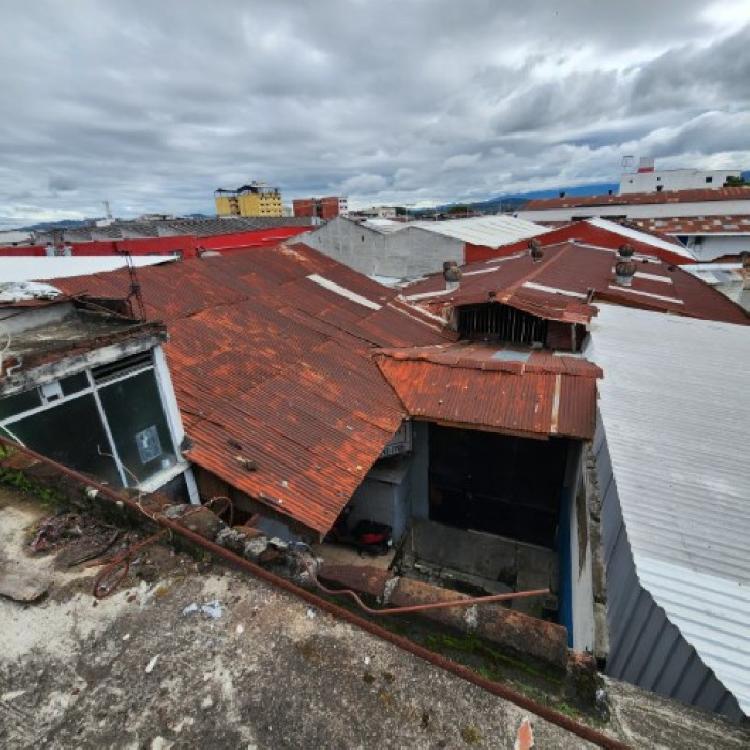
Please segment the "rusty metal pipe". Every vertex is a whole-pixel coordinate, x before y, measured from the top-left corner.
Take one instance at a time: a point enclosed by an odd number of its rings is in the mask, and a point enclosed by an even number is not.
[[[521,598],[527,598],[549,594],[549,589],[530,590],[477,597],[470,597],[463,599],[444,602],[436,602],[389,608],[375,609],[365,604],[357,593],[350,589],[331,589],[323,585],[318,579],[314,572],[308,568],[308,572],[316,586],[325,593],[333,596],[346,595],[353,599],[362,609],[370,614],[381,616],[403,614],[434,610],[444,608],[455,608],[468,607],[479,604],[506,601]]]
[[[309,591],[261,567],[163,516],[152,516],[132,500],[78,472],[0,436],[0,443],[26,454],[54,468],[61,473],[87,486],[93,487],[102,496],[119,505],[123,505],[203,548],[233,565],[249,572],[256,577],[301,599],[311,605],[390,643],[495,695],[533,713],[541,718],[607,750],[629,750],[629,746],[622,742],[533,700],[501,683],[494,682],[485,678],[463,665],[459,664],[356,614]]]

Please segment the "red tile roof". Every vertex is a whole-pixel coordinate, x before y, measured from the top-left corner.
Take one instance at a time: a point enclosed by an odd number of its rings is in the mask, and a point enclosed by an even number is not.
[[[530,200],[522,206],[522,211],[549,209],[617,205],[662,204],[729,200],[750,200],[750,187],[726,187],[715,189],[698,189],[641,193],[632,193],[620,195],[574,196],[559,198]]]
[[[734,215],[726,215],[722,216],[710,216],[630,219],[630,223],[636,225],[639,229],[671,235],[712,234],[745,234],[750,235],[750,216]]]
[[[505,349],[495,346],[460,342],[453,345],[418,348],[393,352],[385,351],[378,359],[378,365],[413,418],[433,421],[451,426],[470,427],[529,437],[564,436],[585,439],[593,438],[596,404],[596,379],[601,376],[601,370],[585,360],[571,356],[557,356],[549,352]]]
[[[459,289],[446,293],[442,274],[436,274],[402,289],[405,298],[436,314],[444,314],[453,306],[495,300],[547,319],[569,322],[587,322],[595,313],[594,303],[599,299],[624,305],[706,319],[745,324],[750,323],[750,319],[744,310],[719,292],[687,272],[653,258],[635,256],[638,268],[630,289],[617,286],[614,280],[615,250],[581,243],[562,242],[544,247],[542,260],[535,264],[527,251],[464,266]],[[594,290],[591,303],[586,302],[589,290]]]
[[[166,350],[185,427],[194,444],[189,454],[192,461],[240,490],[318,532],[325,534],[405,417],[404,409],[372,360],[372,350],[378,347],[438,343],[448,338],[432,320],[395,298],[394,292],[304,246],[299,245],[138,269],[148,316],[164,319],[171,337]],[[54,281],[54,285],[71,294],[85,291],[102,296],[122,296],[129,287],[125,271]],[[315,273],[370,301],[369,307],[322,286],[307,277]],[[257,461],[257,471],[246,471],[241,458]]]

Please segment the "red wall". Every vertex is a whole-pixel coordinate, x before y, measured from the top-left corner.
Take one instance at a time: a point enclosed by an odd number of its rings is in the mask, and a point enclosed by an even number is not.
[[[125,250],[134,255],[168,255],[180,251],[185,259],[198,257],[198,248],[224,251],[276,245],[310,229],[310,227],[283,227],[201,237],[193,235],[184,235],[164,237],[126,239],[110,241],[95,241],[70,243],[76,256],[90,256],[113,255],[119,250]],[[0,256],[43,256],[47,253],[45,246],[0,247]]]
[[[657,257],[666,263],[681,264],[688,264],[697,262],[687,257],[654,246],[644,242],[638,242],[615,232],[593,226],[583,221],[579,221],[551,230],[535,238],[544,246],[575,239],[583,242],[617,250],[624,242],[632,245],[637,252]],[[511,255],[527,248],[529,239],[497,248],[465,244],[464,253],[466,263],[476,262]]]

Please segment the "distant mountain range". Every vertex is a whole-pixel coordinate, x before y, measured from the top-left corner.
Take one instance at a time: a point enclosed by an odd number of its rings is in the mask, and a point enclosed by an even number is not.
[[[611,189],[615,195],[619,189],[619,183],[594,183],[584,185],[506,194],[481,201],[458,201],[446,204],[424,212],[432,214],[436,211],[449,212],[451,208],[466,206],[468,209],[482,213],[511,212],[515,211],[526,201],[535,199],[558,198],[563,191],[567,197],[576,197],[604,195]],[[742,172],[742,177],[745,181],[750,183],[750,170]]]
[[[425,215],[432,215],[436,212],[449,212],[457,207],[465,207],[470,210],[483,213],[512,212],[518,210],[523,203],[533,199],[556,198],[563,192],[568,196],[589,196],[606,194],[611,189],[615,194],[619,189],[619,183],[593,183],[583,185],[505,194],[479,201],[456,201],[431,208],[409,211],[410,215],[420,216]],[[47,231],[53,229],[65,229],[82,227],[91,225],[96,219],[66,220],[52,222],[43,222],[19,228],[19,231]],[[214,218],[200,213],[185,214],[183,218]],[[750,170],[742,171],[742,178],[750,184]]]

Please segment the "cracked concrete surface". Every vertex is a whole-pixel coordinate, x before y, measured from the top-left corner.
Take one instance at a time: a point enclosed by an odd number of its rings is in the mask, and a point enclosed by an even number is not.
[[[216,566],[199,575],[193,560],[153,546],[142,568],[156,572],[142,581],[132,577],[110,598],[96,602],[90,594],[93,568],[55,575],[48,597],[36,604],[22,604],[0,597],[0,746],[18,748],[185,748],[189,747],[266,748],[449,748],[472,747],[512,748],[522,720],[529,715],[538,748],[581,748],[591,746],[559,728],[452,675],[247,576]],[[632,692],[610,727],[614,734],[640,747],[743,747],[748,735],[701,715],[685,735],[678,731],[694,713],[659,700],[648,724],[640,721],[642,691]],[[0,504],[0,546],[7,556],[25,557],[18,528],[35,523],[41,513],[29,503]],[[200,605],[216,600],[222,605],[217,620],[200,611]],[[182,612],[194,602],[199,611]]]

